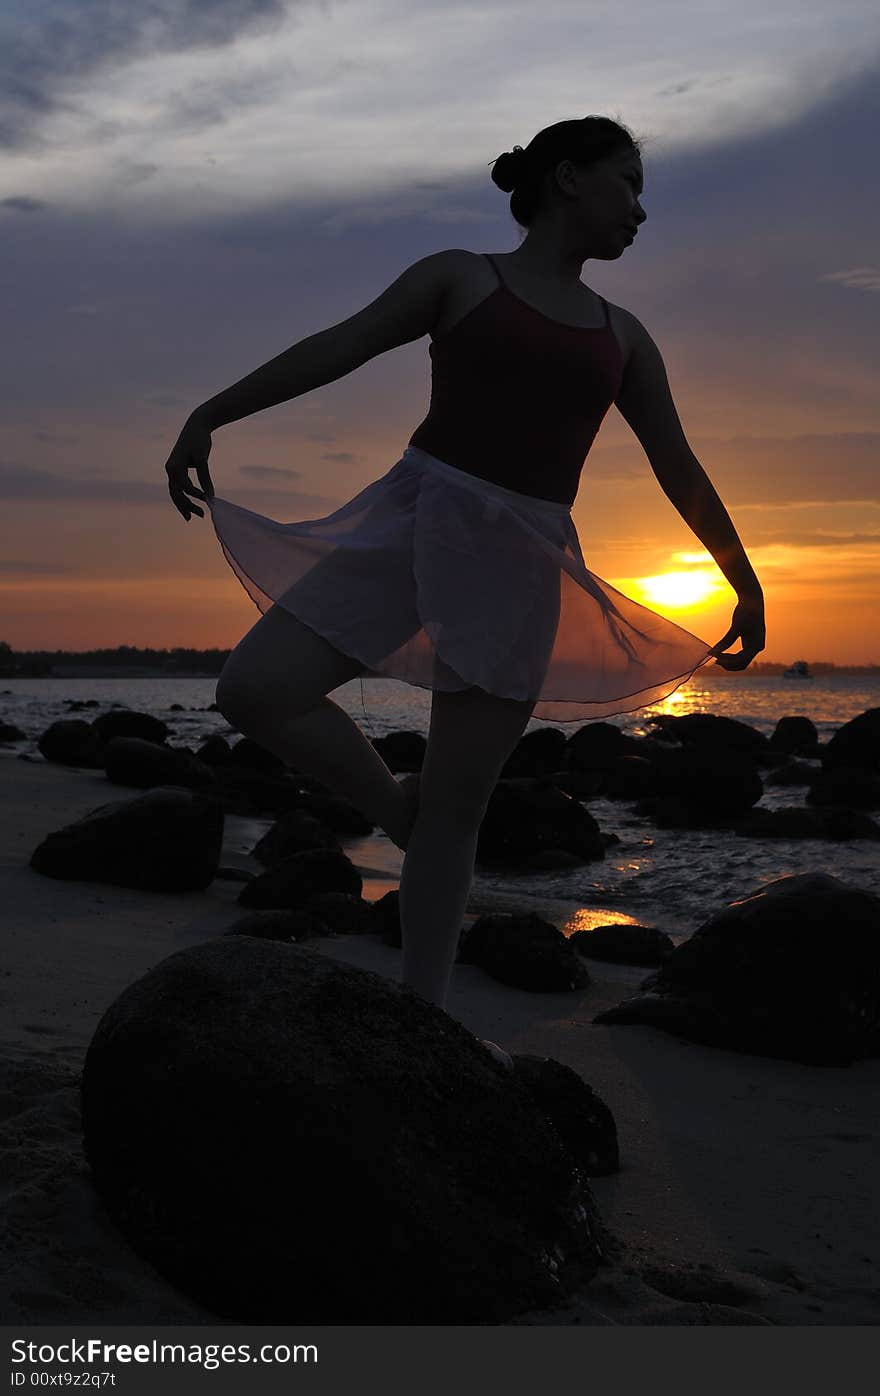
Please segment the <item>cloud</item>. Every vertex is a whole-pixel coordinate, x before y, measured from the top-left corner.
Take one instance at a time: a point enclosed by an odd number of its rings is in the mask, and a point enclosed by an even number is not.
[[[42,561],[31,559],[16,559],[0,559],[0,574],[8,573],[17,575],[28,574],[36,576],[55,575],[74,575],[79,571],[78,567],[62,565],[55,562]]]
[[[139,481],[122,479],[117,477],[98,479],[65,476],[37,467],[19,466],[0,461],[0,500],[61,502],[85,505],[92,504],[112,504],[172,508],[165,480]],[[306,492],[286,490],[259,490],[258,502],[271,513],[278,510],[290,511],[297,517],[319,517],[339,507],[341,500]],[[267,474],[285,477],[296,476],[297,472],[275,471],[265,468]],[[215,493],[225,496],[215,482]],[[261,471],[261,467],[246,468]]]
[[[110,66],[153,55],[203,48],[221,48],[233,44],[242,33],[270,33],[279,26],[292,6],[284,0],[138,0],[137,5],[124,0],[21,0],[5,6],[0,25],[0,147],[18,150],[41,146],[36,124],[53,111],[75,108],[77,85]]]
[[[830,282],[857,289],[880,293],[880,267],[858,267],[847,270],[829,273],[821,276],[817,279],[822,282]]]
[[[22,195],[20,196],[12,195],[0,199],[0,208],[6,208],[13,212],[31,213],[40,211],[49,207],[47,201]]]
[[[267,479],[293,480],[302,478],[302,472],[287,468],[256,465],[252,466],[242,465],[239,469],[240,474],[260,480]]]

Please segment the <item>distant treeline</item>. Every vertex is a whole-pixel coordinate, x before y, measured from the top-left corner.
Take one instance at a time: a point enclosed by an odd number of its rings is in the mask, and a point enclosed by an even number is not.
[[[81,652],[59,650],[53,651],[15,651],[5,642],[0,641],[0,676],[76,677],[75,671],[88,671],[81,674],[88,677],[195,676],[216,677],[230,654],[230,649],[197,650],[192,648],[156,649],[127,646]]]
[[[56,677],[119,677],[158,676],[217,677],[230,653],[229,649],[198,650],[189,648],[155,649],[126,646],[80,652],[68,651],[14,651],[8,643],[0,640],[0,676]],[[880,664],[839,666],[829,662],[809,661],[810,671],[817,676],[830,673],[850,675],[870,675],[880,673]],[[754,660],[747,672],[771,676],[782,674],[790,664]]]

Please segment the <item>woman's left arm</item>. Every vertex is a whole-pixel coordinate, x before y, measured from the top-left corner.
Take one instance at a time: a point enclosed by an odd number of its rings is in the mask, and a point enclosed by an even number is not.
[[[740,634],[744,640],[742,653],[725,658],[724,667],[743,668],[765,645],[763,590],[732,522],[709,477],[689,445],[674,404],[663,359],[657,345],[636,317],[625,311],[629,345],[622,385],[616,399],[617,407],[642,444],[654,473],[667,497],[714,558],[739,599],[730,631],[714,649],[721,650]]]
[[[652,469],[663,491],[713,557],[738,596],[759,594],[761,588],[730,518],[703,467],[689,446],[673,400],[663,359],[657,346],[640,321],[628,312],[624,312],[629,333],[629,347],[622,385],[616,399],[616,405],[644,448]]]

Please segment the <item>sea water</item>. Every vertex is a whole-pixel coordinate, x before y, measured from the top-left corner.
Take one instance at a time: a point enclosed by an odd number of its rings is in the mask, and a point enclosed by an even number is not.
[[[487,910],[535,910],[568,932],[612,921],[636,921],[661,928],[677,942],[687,938],[711,913],[786,874],[821,871],[880,894],[880,843],[862,839],[847,841],[746,838],[727,831],[662,829],[634,813],[633,802],[594,798],[586,804],[602,830],[620,839],[607,848],[605,858],[570,870],[517,876],[476,870],[468,908],[469,916]],[[42,761],[36,740],[52,721],[73,716],[89,721],[115,705],[152,714],[169,725],[169,745],[194,748],[216,732],[234,742],[238,737],[221,713],[208,711],[215,700],[216,678],[5,678],[0,679],[0,719],[25,731],[26,739],[2,748],[6,759],[22,752]],[[712,713],[744,721],[769,737],[782,716],[803,715],[813,720],[822,744],[844,723],[866,709],[880,706],[880,675],[828,675],[805,679],[716,671],[707,666],[660,703],[606,720],[634,737],[650,734],[652,714]],[[431,693],[394,680],[368,679],[351,681],[332,695],[371,738],[406,729],[428,735]],[[366,838],[343,842],[364,877],[364,895],[371,900],[396,884],[403,855],[380,830]],[[272,821],[228,816],[226,849],[245,855]],[[759,808],[803,807],[806,786],[778,787],[766,784]],[[569,736],[584,723],[547,723],[532,718],[525,731],[556,726]],[[74,705],[91,700],[98,706],[79,708]]]

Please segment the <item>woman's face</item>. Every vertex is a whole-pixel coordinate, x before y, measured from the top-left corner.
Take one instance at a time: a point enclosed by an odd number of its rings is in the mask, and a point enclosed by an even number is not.
[[[607,245],[607,256],[619,256],[633,241],[638,228],[645,220],[646,214],[642,206],[643,174],[641,160],[635,151],[617,152],[594,168],[595,180],[585,188],[585,198],[589,206],[590,220],[599,245]]]
[[[643,184],[643,170],[639,155],[633,150],[615,153],[592,167],[579,167],[568,161],[561,162],[556,168],[559,183],[567,194],[576,196],[566,200],[566,211],[575,217],[583,236],[588,256],[606,260],[619,257],[633,241],[638,227],[644,222],[647,216],[641,203]]]

